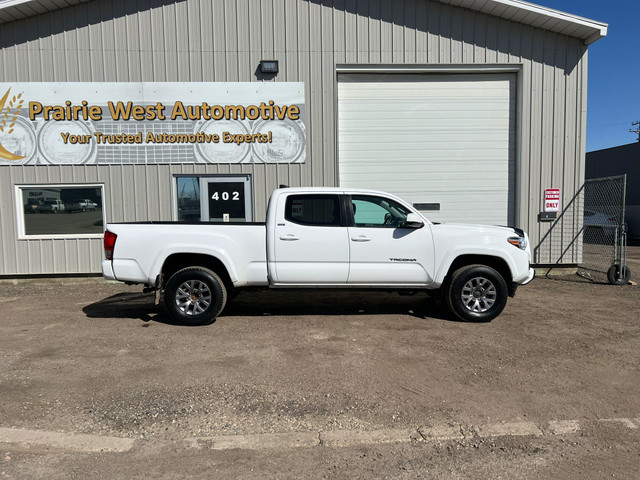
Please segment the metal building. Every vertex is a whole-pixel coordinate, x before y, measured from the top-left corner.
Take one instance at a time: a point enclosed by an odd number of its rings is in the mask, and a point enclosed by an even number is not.
[[[269,193],[279,185],[364,187],[385,190],[405,198],[432,220],[515,225],[529,231],[537,263],[579,263],[582,243],[573,241],[583,222],[571,201],[584,179],[588,45],[606,35],[608,25],[517,0],[10,0],[0,4],[0,275],[99,273],[103,222],[162,220],[263,221]],[[549,239],[549,223],[544,221],[545,189],[559,189],[561,219]]]
[[[640,142],[617,146],[586,153],[586,164],[585,175],[586,179],[591,179],[614,176],[626,175],[626,195],[624,207],[624,219],[628,226],[628,234],[630,239],[640,240]]]

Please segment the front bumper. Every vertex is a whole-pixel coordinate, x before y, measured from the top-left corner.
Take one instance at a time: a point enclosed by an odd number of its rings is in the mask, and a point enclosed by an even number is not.
[[[534,279],[535,275],[535,269],[531,268],[529,268],[529,272],[527,277],[521,282],[520,283],[521,285],[525,285],[532,281]]]
[[[519,286],[528,284],[535,276],[535,271],[533,268],[529,268],[528,274],[525,279],[519,282],[515,282],[515,281],[508,285],[508,293],[509,297],[514,297]]]

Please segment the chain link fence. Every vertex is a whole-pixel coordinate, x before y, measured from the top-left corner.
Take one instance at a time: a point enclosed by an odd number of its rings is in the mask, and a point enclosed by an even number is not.
[[[597,281],[607,281],[614,284],[624,284],[628,282],[630,272],[626,265],[626,235],[625,212],[626,175],[608,177],[586,180],[582,189],[577,198],[582,205],[583,218],[582,231],[583,247],[582,258],[579,264],[579,274]]]

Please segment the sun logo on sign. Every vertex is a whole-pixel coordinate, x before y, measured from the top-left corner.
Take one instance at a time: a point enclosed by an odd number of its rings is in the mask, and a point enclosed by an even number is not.
[[[9,101],[8,105],[5,107],[10,94],[10,88],[0,100],[0,132],[6,135],[10,135],[14,132],[14,128],[21,109],[24,102],[22,98],[22,93],[16,96],[14,95]],[[8,151],[0,143],[0,158],[13,161],[24,159],[24,156],[17,155]]]

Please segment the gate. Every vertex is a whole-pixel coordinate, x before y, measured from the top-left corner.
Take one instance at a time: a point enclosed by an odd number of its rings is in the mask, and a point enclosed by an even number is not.
[[[628,283],[630,276],[630,271],[626,265],[626,250],[627,234],[625,220],[626,175],[607,177],[586,180],[582,191],[583,205],[583,249],[582,260],[579,264],[579,274],[597,280],[604,280],[605,276],[610,283],[620,285]]]

